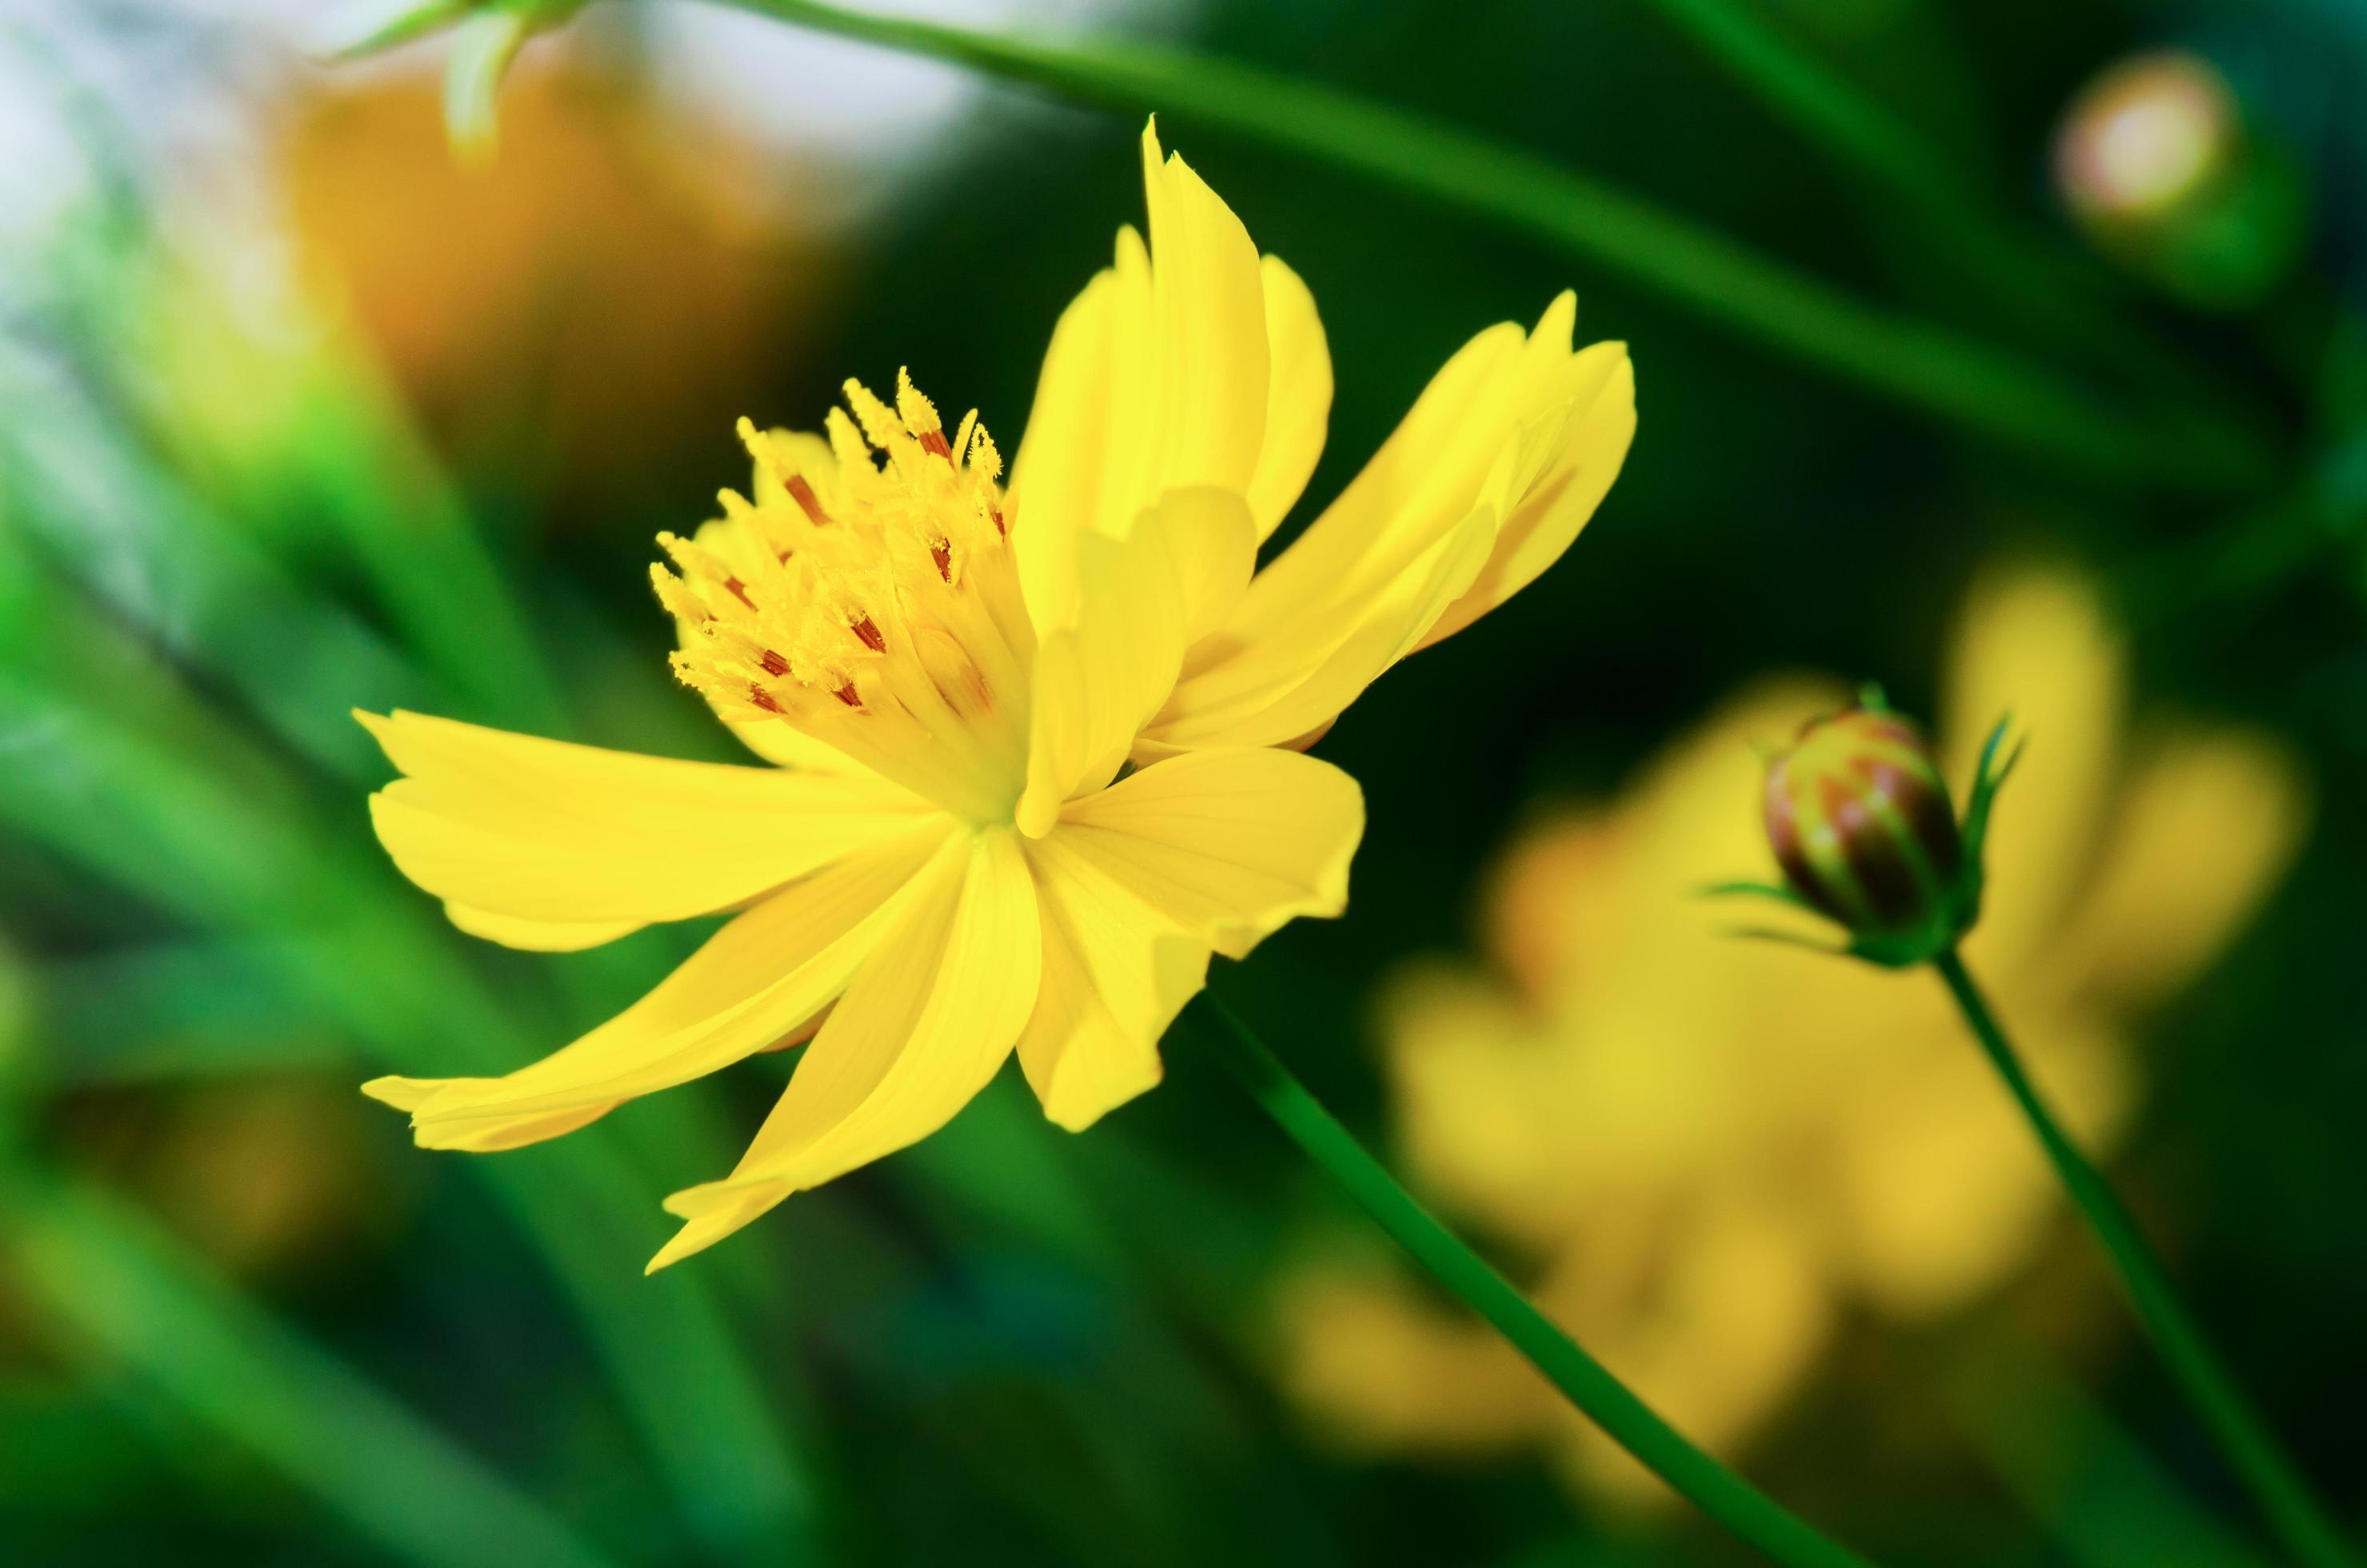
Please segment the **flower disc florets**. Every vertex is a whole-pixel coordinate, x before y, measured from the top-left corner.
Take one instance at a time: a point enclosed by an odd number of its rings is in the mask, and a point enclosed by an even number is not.
[[[1035,647],[1010,547],[998,452],[973,412],[949,440],[933,406],[901,373],[893,409],[855,381],[827,419],[828,439],[740,426],[757,469],[753,500],[728,490],[720,497],[725,515],[691,539],[659,536],[674,567],[652,566],[657,593],[684,627],[684,647],[672,657],[675,674],[734,723],[778,721],[972,821],[1008,821],[1026,776],[1028,676]]]

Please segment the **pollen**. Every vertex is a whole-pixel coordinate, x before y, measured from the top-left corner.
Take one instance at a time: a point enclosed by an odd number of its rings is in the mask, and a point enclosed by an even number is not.
[[[820,437],[738,426],[755,470],[751,494],[722,493],[720,516],[691,537],[658,536],[669,562],[651,567],[656,594],[682,630],[674,673],[733,723],[785,723],[957,812],[991,821],[1007,816],[1025,778],[1027,677],[1035,652],[1008,539],[1000,454],[973,411],[949,439],[934,404],[900,371],[893,404],[852,380]]]

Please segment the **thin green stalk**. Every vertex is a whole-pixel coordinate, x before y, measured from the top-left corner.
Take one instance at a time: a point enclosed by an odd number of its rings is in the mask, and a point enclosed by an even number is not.
[[[2159,1264],[2101,1174],[2078,1152],[2050,1112],[1959,955],[1952,949],[1932,960],[1971,1029],[2029,1120],[2082,1216],[2109,1256],[2134,1308],[2185,1394],[2196,1407],[2285,1548],[2310,1568],[2356,1568],[2356,1559],[2298,1473],[2215,1358],[2179,1301]]]
[[[1442,1285],[1487,1320],[1576,1406],[1637,1459],[1721,1524],[1775,1561],[1795,1568],[1872,1568],[1868,1560],[1825,1537],[1678,1433],[1423,1208],[1326,1111],[1234,1012],[1206,992],[1193,1006],[1213,1025],[1198,1031],[1260,1108]]]
[[[2218,490],[2252,484],[2270,460],[2252,442],[2232,432],[2156,429],[2103,406],[2082,386],[1980,342],[1863,301],[1768,259],[1723,234],[1529,152],[1319,85],[1190,52],[1104,40],[1043,41],[854,11],[816,0],[718,0],[753,13],[1029,83],[1087,103],[1138,113],[1156,110],[1184,116],[1511,226],[1650,289],[1797,358],[2004,442],[2104,479]]]

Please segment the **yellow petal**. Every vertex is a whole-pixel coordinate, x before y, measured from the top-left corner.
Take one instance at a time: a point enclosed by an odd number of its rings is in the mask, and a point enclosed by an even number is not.
[[[1269,537],[1297,502],[1322,453],[1334,388],[1328,344],[1312,294],[1294,271],[1271,254],[1263,259],[1263,277],[1270,369],[1265,427],[1260,459],[1248,485],[1247,499],[1260,542]]]
[[[1337,915],[1345,906],[1349,865],[1364,828],[1364,804],[1356,781],[1334,766],[1299,754],[1251,747],[1194,752],[1153,764],[1104,790],[1070,801],[1048,844],[1059,854],[1078,856],[1186,934],[1230,957],[1239,958],[1293,917]]]
[[[1632,373],[1622,345],[1569,350],[1575,300],[1565,293],[1529,335],[1508,324],[1481,334],[1447,363],[1368,468],[1295,543],[1254,579],[1231,619],[1191,652],[1175,695],[1148,733],[1144,756],[1206,744],[1287,744],[1323,727],[1395,661],[1458,630],[1530,582],[1569,546],[1614,479],[1634,428]]]
[[[701,1076],[793,1036],[838,994],[900,913],[918,872],[938,854],[952,828],[942,821],[860,851],[778,892],[731,921],[651,992],[615,1018],[547,1058],[499,1078],[376,1080],[364,1092],[412,1112],[415,1139],[424,1147],[479,1150],[511,1147],[578,1126],[621,1102]]]
[[[824,743],[814,739],[778,717],[750,721],[723,719],[725,728],[742,744],[758,756],[780,767],[799,771],[871,776],[869,768]]]
[[[469,935],[520,949],[549,952],[575,951],[605,944],[640,928],[641,921],[598,923],[558,923],[529,920],[484,911],[447,899],[444,906],[447,917],[457,928]]]
[[[1572,411],[1573,400],[1607,379],[1612,361],[1600,346],[1591,359],[1570,352],[1575,298],[1566,293],[1553,302],[1532,334],[1506,323],[1482,332],[1448,360],[1367,466],[1285,551],[1259,574],[1226,632],[1238,642],[1255,642],[1325,608],[1376,593],[1473,511],[1509,447],[1543,420],[1557,429]]]
[[[1152,304],[1159,340],[1158,381],[1148,390],[1155,399],[1146,421],[1161,438],[1151,449],[1134,494],[1139,501],[1172,485],[1206,484],[1243,491],[1258,467],[1263,440],[1270,369],[1265,318],[1265,281],[1256,249],[1239,219],[1178,153],[1162,159],[1154,124],[1146,126],[1141,141],[1152,263]]]
[[[1637,426],[1633,369],[1624,344],[1603,342],[1580,352],[1574,362],[1583,376],[1551,466],[1529,484],[1500,528],[1488,563],[1473,585],[1422,638],[1425,648],[1456,632],[1528,585],[1568,550],[1603,501],[1623,466]]]
[[[2111,810],[2101,866],[2050,958],[2071,983],[2084,983],[2138,1006],[2173,994],[2210,962],[2248,920],[2283,875],[2310,818],[2309,790],[2296,757],[2264,736],[2225,731],[2173,737],[2139,771]]]
[[[1005,828],[957,838],[920,877],[911,903],[864,964],[806,1052],[786,1091],[730,1177],[675,1193],[665,1207],[687,1222],[649,1265],[653,1271],[715,1243],[789,1196],[904,1147],[941,1127],[989,1082],[1013,1047],[1035,1004],[1040,972],[1040,918],[1032,881],[1015,835]]]
[[[1162,159],[1154,131],[1147,128],[1142,142],[1150,247],[1129,229],[1120,232],[1114,267],[1097,276],[1063,316],[1053,336],[1012,478],[1013,535],[1028,608],[1041,629],[1067,620],[1075,589],[1075,545],[1082,535],[1119,535],[1168,489],[1206,484],[1244,494],[1261,467],[1270,374],[1264,278],[1255,249],[1236,216],[1178,156]],[[1281,490],[1289,460],[1278,457],[1270,490]],[[1293,395],[1304,400],[1305,369],[1294,368]]]
[[[1369,597],[1310,611],[1301,619],[1245,646],[1232,643],[1229,631],[1206,641],[1226,650],[1198,670],[1192,669],[1202,652],[1195,649],[1168,701],[1145,729],[1136,755],[1144,759],[1209,746],[1268,746],[1292,744],[1329,725],[1376,677],[1415,647],[1448,608],[1468,590],[1486,565],[1497,537],[1497,511],[1485,504]]]
[[[1204,984],[1209,948],[1183,935],[1075,847],[1069,834],[1057,833],[1026,847],[1044,921],[1044,973],[1036,1008],[1015,1048],[1022,1066],[1050,1119],[1071,1131],[1082,1130],[1116,1107],[1158,1084],[1162,1073],[1158,1043],[1180,1009]]]
[[[2057,937],[2071,898],[2090,876],[2119,750],[2126,686],[2122,642],[2088,583],[2061,572],[2019,571],[1981,581],[1968,599],[1952,653],[1942,713],[1941,744],[1953,789],[1965,789],[1990,726],[2010,711],[2027,744],[2012,778],[1998,798],[1988,843],[1988,872],[1980,923],[1967,941],[1967,954],[1980,972],[2003,975],[2034,960]]]
[[[928,809],[919,799],[868,774],[822,775],[647,757],[531,737],[399,711],[389,718],[358,714],[404,775],[372,798],[372,816],[382,843],[410,880],[458,907],[495,939],[551,947],[550,927],[572,927],[586,946],[603,926],[611,937],[648,922],[685,918],[738,904],[877,839],[914,827]]]
[[[1119,235],[1119,267],[1098,273],[1062,314],[1052,335],[1021,445],[1014,459],[1008,509],[1017,565],[1031,618],[1040,627],[1059,625],[1073,614],[1077,541],[1096,529],[1106,471],[1104,458],[1115,441],[1120,379],[1119,325],[1145,324],[1149,309],[1133,295],[1148,291],[1147,261],[1136,272],[1125,264],[1141,246],[1129,228]]]
[[[1249,512],[1231,492],[1204,487],[1172,491],[1119,538],[1088,537],[1079,541],[1080,588],[1069,623],[1046,632],[1034,668],[1029,779],[1016,813],[1022,829],[1037,837],[1052,827],[1063,800],[1106,784],[1127,756],[1137,735],[1171,693],[1195,621],[1212,619],[1211,603],[1237,592],[1247,580],[1254,549]]]

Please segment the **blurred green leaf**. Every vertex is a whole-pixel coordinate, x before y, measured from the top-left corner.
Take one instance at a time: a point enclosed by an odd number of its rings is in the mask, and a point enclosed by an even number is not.
[[[1980,181],[1827,63],[1785,36],[1744,0],[1645,0],[1797,132],[1892,201],[1917,215],[1935,233],[1938,256],[2056,343],[2085,347],[2126,372],[2130,391],[2169,420],[2190,417],[2189,408],[2219,426],[2217,439],[2240,430],[2239,446],[2265,454],[2270,443],[2255,416],[2237,411],[2221,385],[2127,317],[2125,296],[2100,268],[2008,213]],[[2199,438],[2214,439],[2213,430],[2199,428]]]
[[[343,1041],[324,1029],[316,1013],[299,1005],[278,980],[290,968],[331,965],[347,956],[331,940],[300,935],[162,943],[44,966],[40,1071],[52,1085],[116,1085],[246,1074],[290,1068],[352,1067],[351,1052]],[[305,955],[270,950],[288,945],[323,949]]]
[[[2105,406],[2091,391],[2053,370],[1904,313],[1869,303],[1767,258],[1732,238],[1538,155],[1322,85],[1210,57],[1117,40],[1043,40],[853,10],[814,0],[718,0],[738,9],[1022,81],[1120,112],[1175,114],[1288,150],[1529,233],[1798,358],[2024,450],[2119,483],[2225,491],[2256,483],[2272,460],[2248,434],[2181,418],[2174,426]],[[563,22],[578,0],[502,0],[467,13],[472,48],[456,58],[454,78],[475,100],[509,51],[497,47],[517,28]],[[1870,134],[1862,121],[1849,120],[1852,145]]]
[[[297,792],[257,788],[270,760],[208,717],[207,704],[160,669],[129,679],[108,669],[130,662],[99,627],[77,627],[62,591],[24,593],[20,575],[17,614],[0,617],[0,822],[201,927],[273,938],[302,931],[306,941],[266,940],[254,948],[303,1008],[345,1031],[385,1065],[411,1072],[501,1073],[531,1058],[535,1041],[454,954],[452,938],[433,925],[432,905],[323,828]],[[695,1530],[731,1550],[810,1539],[820,1501],[805,1465],[761,1392],[772,1384],[738,1347],[709,1285],[691,1270],[645,1282],[635,1265],[666,1230],[654,1174],[634,1167],[614,1131],[594,1126],[531,1157],[473,1162],[553,1270]],[[6,529],[0,529],[0,604],[10,593]],[[150,723],[123,723],[101,710],[127,704]]]
[[[350,1369],[214,1278],[124,1206],[93,1188],[17,1171],[0,1172],[0,1242],[18,1284],[101,1365],[125,1368],[209,1426],[267,1461],[389,1554],[434,1568],[527,1563],[587,1568],[603,1561],[553,1516]]]
[[[2265,1568],[2265,1560],[2237,1540],[2220,1522],[2200,1509],[2068,1376],[2048,1365],[2040,1354],[1995,1335],[1977,1339],[1942,1372],[1942,1394],[1985,1460],[2035,1517],[2044,1522],[2083,1568]]]
[[[2225,489],[2255,483],[2270,460],[2239,434],[2159,428],[2104,405],[2090,389],[1968,337],[1864,301],[1769,259],[1725,235],[1541,156],[1322,85],[1206,56],[1115,40],[1044,41],[848,10],[814,0],[722,0],[740,9],[1027,82],[1101,107],[1187,117],[1517,228],[1610,269],[1798,358],[2011,445],[2095,476],[2132,484]]]
[[[264,325],[240,320],[217,296],[225,281],[167,243],[143,208],[131,201],[67,218],[44,257],[44,273],[68,282],[43,292],[0,333],[0,378],[39,417],[1,435],[0,472],[12,466],[34,492],[127,491],[77,495],[117,528],[198,524],[181,547],[206,558],[234,586],[282,536],[331,544],[354,559],[397,634],[446,688],[487,719],[556,735],[569,725],[558,685],[481,531],[429,452],[399,400],[349,335],[309,316],[310,303],[291,296]]]
[[[352,775],[374,750],[345,715],[352,703],[418,690],[422,683],[397,653],[357,620],[286,579],[264,555],[161,474],[102,434],[106,422],[78,386],[23,355],[0,354],[0,401],[11,413],[0,440],[0,528],[30,541],[116,615],[143,630],[169,653],[208,664],[276,731],[322,767]],[[70,650],[74,628],[60,628]]]

